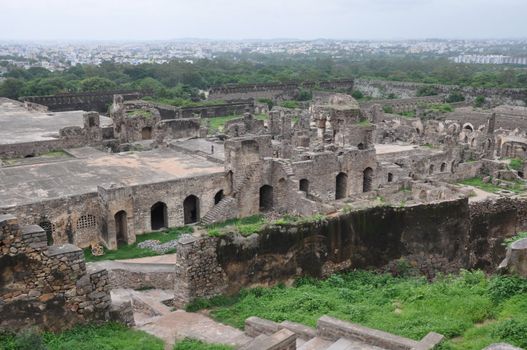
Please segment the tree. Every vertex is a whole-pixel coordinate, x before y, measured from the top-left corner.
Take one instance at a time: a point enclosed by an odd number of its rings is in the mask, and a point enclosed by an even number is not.
[[[351,96],[356,99],[359,100],[363,98],[364,98],[364,94],[360,90],[356,90],[352,92]]]
[[[104,91],[115,89],[117,88],[117,85],[112,81],[108,79],[99,77],[93,77],[82,80],[80,83],[80,87],[81,91],[87,92]]]
[[[485,97],[480,95],[481,96],[477,96],[474,103],[475,107],[482,107],[485,102]]]
[[[0,86],[0,96],[5,97],[12,99],[17,99],[20,95],[21,91],[24,87],[24,83],[20,80],[15,78],[7,78]]]

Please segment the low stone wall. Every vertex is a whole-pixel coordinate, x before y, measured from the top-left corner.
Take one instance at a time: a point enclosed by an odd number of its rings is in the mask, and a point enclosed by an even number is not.
[[[89,268],[104,269],[108,271],[110,289],[124,288],[137,290],[153,288],[160,289],[173,289],[174,285],[175,269],[174,264],[150,264],[128,263],[112,261],[104,261],[106,262],[88,263]]]
[[[82,250],[72,245],[46,246],[46,233],[38,226],[19,227],[17,219],[10,215],[0,215],[0,329],[17,330],[28,327],[37,327],[42,329],[55,331],[70,327],[77,323],[107,319],[110,305],[110,298],[107,271],[99,269],[86,269]]]
[[[288,282],[300,276],[325,277],[337,272],[358,268],[391,269],[396,273],[397,263],[402,257],[412,269],[432,277],[438,272],[448,273],[457,271],[461,268],[480,268],[490,271],[496,268],[505,255],[505,249],[501,244],[505,238],[510,237],[527,227],[527,202],[522,199],[501,199],[494,201],[469,203],[467,198],[401,207],[383,206],[359,210],[329,218],[321,222],[267,227],[259,233],[246,237],[234,234],[221,237],[191,238],[178,242],[175,287],[175,301],[182,305],[196,298],[207,297],[223,293],[229,294],[236,293],[242,288]]]

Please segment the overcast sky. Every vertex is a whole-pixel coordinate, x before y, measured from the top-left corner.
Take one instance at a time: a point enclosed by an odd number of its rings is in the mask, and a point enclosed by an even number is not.
[[[527,0],[0,0],[0,39],[83,39],[134,40],[192,38],[233,39],[262,38],[290,38],[309,39],[322,38],[355,39],[442,38],[527,38]]]

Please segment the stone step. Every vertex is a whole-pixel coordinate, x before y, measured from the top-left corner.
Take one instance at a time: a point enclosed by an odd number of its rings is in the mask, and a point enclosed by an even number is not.
[[[354,345],[353,342],[350,341],[344,338],[340,338],[329,347],[328,348],[327,350],[355,350],[357,349]],[[363,348],[358,348],[358,349],[362,349]]]
[[[319,337],[315,337],[308,341],[298,348],[298,350],[325,350],[329,348],[333,343],[333,342],[323,339]]]

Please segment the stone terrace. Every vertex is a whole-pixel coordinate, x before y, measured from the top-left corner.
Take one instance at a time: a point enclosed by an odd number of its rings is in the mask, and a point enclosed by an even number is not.
[[[74,154],[85,158],[78,158],[57,162],[0,168],[0,202],[3,207],[27,204],[52,199],[97,192],[97,185],[115,183],[130,186],[161,182],[184,178],[223,172],[223,167],[204,158],[168,149],[122,154],[109,154],[89,148],[75,150]]]

